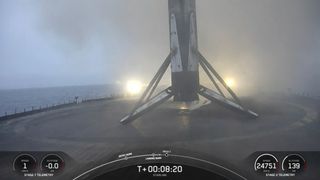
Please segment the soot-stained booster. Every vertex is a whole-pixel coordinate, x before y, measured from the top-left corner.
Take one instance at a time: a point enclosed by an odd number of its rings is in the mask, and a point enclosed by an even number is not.
[[[236,95],[217,72],[201,54],[198,49],[196,14],[196,5],[195,0],[168,0],[169,18],[170,48],[170,52],[169,54],[141,96],[133,110],[126,116],[119,121],[124,124],[134,120],[158,105],[173,97],[173,101],[186,102],[186,103],[199,101],[199,95],[228,108],[243,113],[252,117],[258,117],[258,114],[244,107]],[[160,81],[170,64],[171,64],[171,86],[157,94],[153,95]],[[200,84],[199,73],[199,67],[200,65],[211,81],[215,89],[210,89]],[[228,93],[230,97],[228,99],[225,93]]]
[[[174,101],[192,101],[199,100],[198,94],[199,84],[199,65],[198,58],[195,54],[195,50],[198,50],[197,37],[196,14],[195,0],[169,0],[168,7],[169,5],[169,12],[170,42],[170,46],[171,52],[175,52],[171,58],[171,70],[172,90],[174,93]]]

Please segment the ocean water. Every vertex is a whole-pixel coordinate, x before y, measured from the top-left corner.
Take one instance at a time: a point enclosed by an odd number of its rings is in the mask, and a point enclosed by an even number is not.
[[[74,102],[76,96],[78,96],[78,101],[89,99],[102,98],[107,97],[113,95],[118,95],[122,94],[122,88],[117,85],[90,85],[88,86],[71,86],[61,87],[39,88],[22,89],[6,90],[0,90],[0,117],[5,115],[5,113],[10,114],[17,112],[28,111],[34,108],[44,107],[49,106],[71,102]]]

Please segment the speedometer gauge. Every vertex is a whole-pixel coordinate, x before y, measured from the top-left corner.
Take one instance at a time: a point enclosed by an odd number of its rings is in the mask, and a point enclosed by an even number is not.
[[[278,171],[279,166],[277,158],[274,155],[270,154],[263,154],[259,156],[258,156],[256,160],[255,159],[254,167],[255,171],[257,171],[259,173],[274,173]]]

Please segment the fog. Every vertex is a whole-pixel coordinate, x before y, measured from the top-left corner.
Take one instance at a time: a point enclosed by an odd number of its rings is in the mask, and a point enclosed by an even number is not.
[[[2,0],[0,6],[0,89],[94,84],[121,83],[133,78],[148,83],[169,52],[168,12],[166,0],[151,1],[147,0],[51,0],[44,1]],[[199,45],[199,50],[223,77],[233,77],[237,83],[237,90],[243,92],[252,92],[257,90],[274,91],[285,91],[290,87],[293,91],[304,92],[319,95],[320,89],[320,25],[320,0],[270,0],[266,1],[246,0],[197,0],[197,14]],[[163,83],[170,83],[169,75],[165,75]],[[200,74],[205,82],[204,74]]]

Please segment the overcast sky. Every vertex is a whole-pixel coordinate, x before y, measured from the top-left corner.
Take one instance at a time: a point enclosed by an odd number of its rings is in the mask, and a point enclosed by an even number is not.
[[[169,52],[168,13],[166,0],[34,0],[0,0],[0,89],[74,85],[101,84],[123,82],[130,78],[142,80],[145,84],[149,81]],[[320,1],[315,0],[197,0],[197,15],[200,50],[214,66],[223,77],[233,77],[244,87],[252,88],[281,89],[289,88],[306,90],[318,93],[320,88]]]

